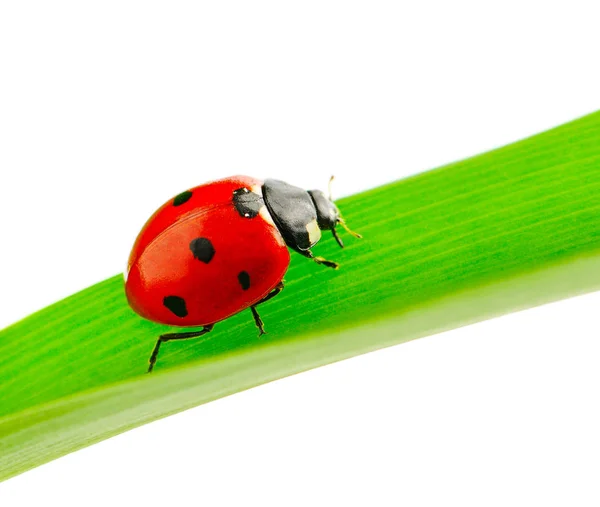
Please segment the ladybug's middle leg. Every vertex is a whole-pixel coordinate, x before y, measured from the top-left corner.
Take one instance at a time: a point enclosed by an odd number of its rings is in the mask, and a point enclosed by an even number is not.
[[[267,333],[264,329],[264,324],[257,311],[256,308],[257,305],[264,303],[277,295],[283,290],[284,286],[283,281],[280,281],[278,285],[266,296],[262,299],[250,307],[254,318],[255,323],[259,330],[259,336]]]
[[[198,331],[185,332],[179,333],[170,333],[161,335],[158,339],[149,360],[149,367],[147,372],[150,373],[155,365],[161,344],[168,341],[175,340],[192,338],[200,336],[209,332],[214,328],[214,323],[209,325],[205,325],[202,330]]]

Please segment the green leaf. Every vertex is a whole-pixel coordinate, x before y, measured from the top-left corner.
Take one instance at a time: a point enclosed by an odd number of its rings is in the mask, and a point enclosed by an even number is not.
[[[341,200],[339,204],[349,224],[364,235],[364,240],[346,239],[347,248],[341,251],[332,239],[322,241],[316,253],[341,263],[339,271],[327,269],[294,254],[284,292],[260,309],[268,334],[259,339],[249,310],[216,326],[214,331],[201,339],[168,343],[162,349],[154,374],[146,375],[147,361],[157,335],[167,329],[140,319],[127,307],[120,277],[115,277],[65,299],[0,332],[0,479],[4,479],[60,456],[141,424],[281,377],[370,351],[543,303],[598,289],[600,284],[600,112],[501,149]]]

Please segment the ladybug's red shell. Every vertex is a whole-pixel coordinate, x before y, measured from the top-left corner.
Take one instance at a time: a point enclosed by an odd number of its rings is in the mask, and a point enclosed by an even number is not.
[[[261,189],[262,181],[244,176],[235,176],[196,187],[180,195],[163,205],[149,220],[140,233],[131,252],[127,268],[125,290],[130,305],[138,314],[154,322],[178,326],[201,326],[218,322],[258,302],[276,287],[282,279],[289,265],[290,257],[284,241],[262,201]],[[256,213],[246,213],[234,204],[234,197],[241,194],[257,203]]]

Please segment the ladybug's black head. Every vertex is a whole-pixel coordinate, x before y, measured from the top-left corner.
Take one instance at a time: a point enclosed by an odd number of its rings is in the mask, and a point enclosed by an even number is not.
[[[344,246],[335,229],[339,223],[354,236],[361,237],[348,229],[343,220],[338,209],[329,197],[319,190],[306,191],[278,180],[266,179],[263,185],[262,190],[265,203],[275,223],[288,246],[301,253],[305,252],[318,242],[321,236],[321,230],[331,230],[333,235],[340,247]]]
[[[349,233],[358,238],[362,236],[350,230],[346,225],[337,207],[333,202],[331,195],[331,183],[333,180],[333,176],[331,176],[329,184],[329,196],[326,196],[321,190],[312,190],[308,192],[312,199],[317,212],[317,219],[318,225],[321,230],[331,230],[334,237],[342,249],[344,247],[343,243],[336,231],[337,224],[341,224]]]
[[[339,210],[331,200],[320,190],[310,190],[308,193],[312,199],[317,213],[317,221],[318,225],[321,230],[334,230],[339,221],[340,217]]]
[[[310,190],[308,193],[312,199],[317,212],[317,221],[318,225],[321,230],[331,230],[334,237],[342,249],[345,246],[335,229],[341,219],[339,211],[335,204],[320,190]]]

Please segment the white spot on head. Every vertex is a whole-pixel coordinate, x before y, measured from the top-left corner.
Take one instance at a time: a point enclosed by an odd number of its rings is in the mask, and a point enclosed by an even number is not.
[[[244,215],[245,217],[249,217],[250,216],[249,213],[245,213]]]
[[[313,245],[319,241],[321,237],[321,231],[319,227],[316,219],[314,219],[306,225],[306,227],[309,237],[309,242]]]

